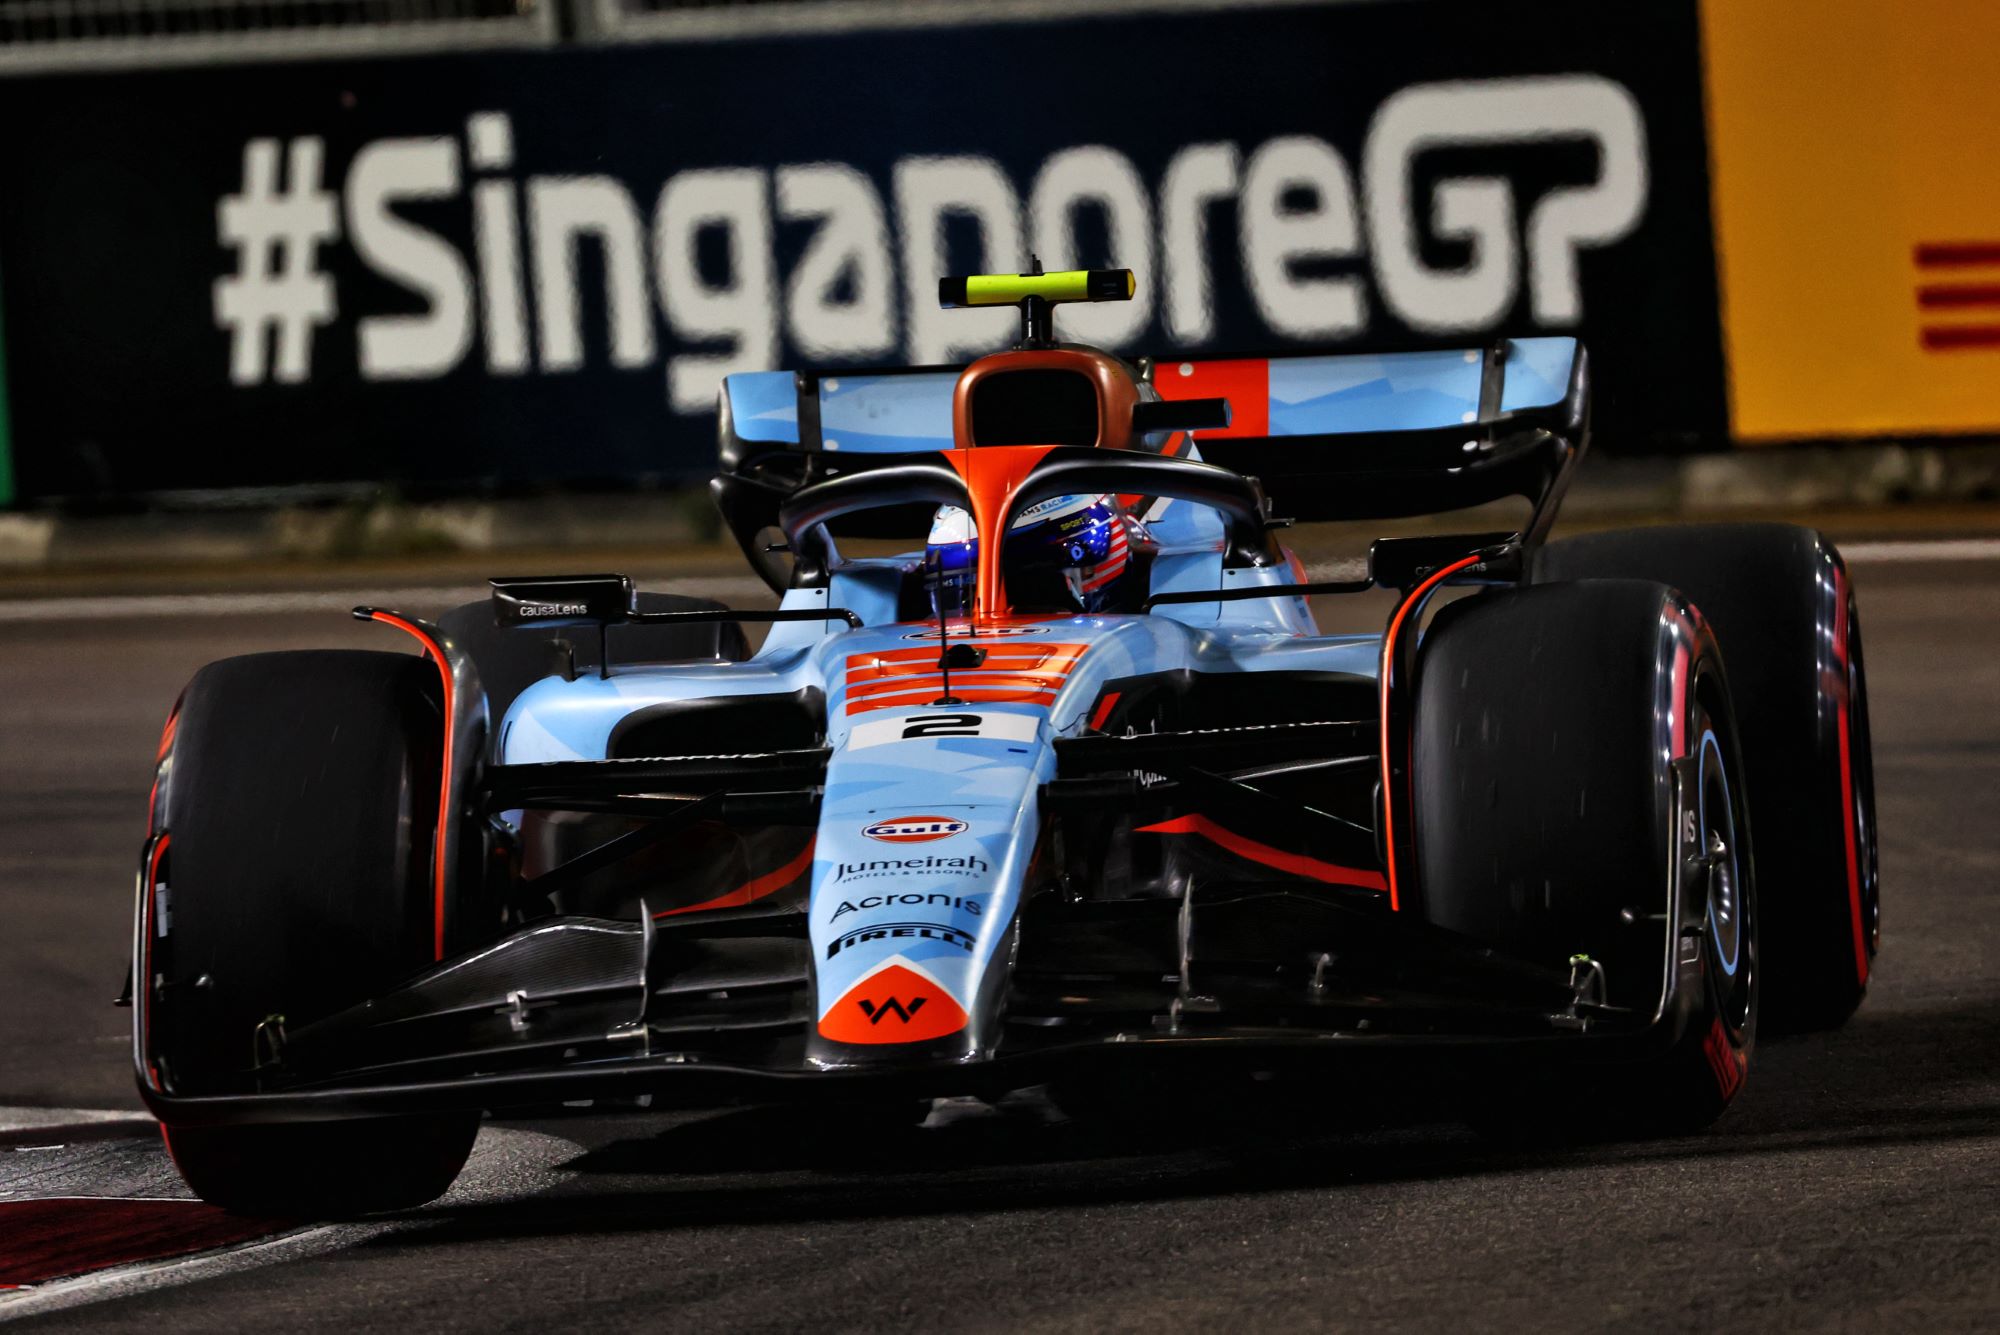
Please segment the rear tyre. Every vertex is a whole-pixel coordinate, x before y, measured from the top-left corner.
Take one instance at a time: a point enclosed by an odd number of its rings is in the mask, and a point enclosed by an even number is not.
[[[1428,919],[1518,957],[1560,969],[1580,954],[1602,965],[1609,1013],[1594,1022],[1613,1031],[1660,1014],[1658,1047],[1619,1064],[1537,1072],[1490,1095],[1481,1121],[1563,1138],[1687,1132],[1712,1123],[1739,1092],[1754,1044],[1757,1020],[1757,898],[1729,692],[1714,639],[1687,603],[1664,586],[1633,581],[1594,581],[1483,594],[1444,609],[1422,644],[1415,683],[1412,783],[1418,900]]]
[[[431,868],[444,732],[437,668],[423,659],[388,653],[313,651],[244,656],[211,664],[195,676],[183,696],[173,737],[161,832],[167,842],[154,877],[154,903],[167,898],[149,967],[159,984],[147,1009],[150,1064],[166,1093],[183,1096],[251,1090],[259,1064],[282,1063],[283,1034],[380,993],[434,959]],[[164,1128],[177,1165],[197,1194],[228,1209],[306,1216],[416,1205],[443,1192],[462,1165],[477,1128],[477,1114],[348,1122]]]
[[[1794,1031],[1837,1026],[1852,1014],[1864,997],[1879,936],[1879,889],[1871,750],[1858,606],[1839,551],[1824,536],[1810,529],[1771,523],[1664,527],[1587,535],[1550,544],[1536,557],[1535,582],[1606,578],[1653,580],[1678,589],[1702,611],[1727,656],[1760,859],[1767,1028]]]

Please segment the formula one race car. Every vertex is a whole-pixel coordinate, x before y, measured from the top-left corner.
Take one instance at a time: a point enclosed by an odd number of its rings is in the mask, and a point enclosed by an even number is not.
[[[1520,338],[1468,351],[1137,363],[1053,339],[1054,304],[1130,297],[1123,270],[944,279],[945,305],[1019,305],[1020,345],[961,368],[729,376],[720,399],[719,509],[782,602],[772,611],[636,592],[621,575],[494,579],[491,599],[426,621],[357,608],[423,651],[266,653],[216,662],[195,675],[166,724],[137,889],[134,1056],[141,1090],[194,1190],[231,1208],[288,1212],[409,1206],[440,1194],[465,1160],[482,1110],[647,1095],[652,1107],[813,1098],[840,1105],[1047,1087],[1080,1109],[1167,1072],[1209,1088],[1255,1074],[1308,1079],[1332,1101],[1364,1063],[1447,1064],[1484,1082],[1487,1105],[1588,1134],[1689,1130],[1715,1119],[1742,1086],[1761,1012],[1795,1026],[1837,1024],[1860,1002],[1876,943],[1875,835],[1859,622],[1842,558],[1817,532],[1774,525],[1647,529],[1544,542],[1588,435],[1588,360],[1572,338]],[[1510,498],[1528,517],[1511,531],[1377,539],[1356,578],[1316,583],[1280,540],[1291,521],[1367,520],[1456,510]],[[1309,597],[1372,594],[1389,609],[1379,634],[1320,634]],[[846,555],[899,530],[913,535],[902,555]]]

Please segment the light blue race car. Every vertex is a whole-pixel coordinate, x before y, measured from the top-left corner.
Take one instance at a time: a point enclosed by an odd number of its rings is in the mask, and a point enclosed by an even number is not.
[[[1647,529],[1544,541],[1588,437],[1589,365],[1572,338],[1522,338],[1468,350],[1135,363],[1054,339],[1055,304],[1130,297],[1133,275],[1117,270],[943,279],[945,305],[1018,305],[1020,344],[961,368],[731,375],[722,390],[716,504],[779,605],[763,611],[635,591],[622,575],[494,579],[492,598],[430,622],[371,608],[356,613],[415,640],[423,653],[310,651],[237,657],[204,667],[181,695],[163,737],[136,902],[132,1001],[138,1081],[193,1189],[228,1208],[290,1214],[406,1206],[441,1194],[465,1159],[481,1110],[646,1095],[651,1107],[794,1099],[871,1104],[1046,1086],[1073,1113],[1275,1076],[1332,1099],[1386,1069],[1467,1081],[1488,1124],[1590,1134],[1693,1129],[1717,1117],[1742,1087],[1759,1023],[1837,1024],[1861,1001],[1876,943],[1875,829],[1859,621],[1842,559],[1819,533],[1774,525]],[[1525,517],[1504,531],[1377,539],[1354,579],[1317,583],[1283,542],[1293,521],[1366,520],[1508,502]],[[1321,634],[1313,598],[1373,595],[1385,611],[1373,634]]]

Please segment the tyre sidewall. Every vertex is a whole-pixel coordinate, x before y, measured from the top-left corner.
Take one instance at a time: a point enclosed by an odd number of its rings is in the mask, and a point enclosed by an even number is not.
[[[443,726],[435,666],[409,655],[315,651],[225,659],[198,672],[184,695],[172,747],[171,783],[163,805],[168,852],[160,880],[168,887],[166,922],[154,946],[153,972],[161,978],[153,1032],[156,1053],[178,1092],[220,1092],[255,1063],[255,1028],[273,1015],[292,1028],[377,994],[432,959],[432,863]]]

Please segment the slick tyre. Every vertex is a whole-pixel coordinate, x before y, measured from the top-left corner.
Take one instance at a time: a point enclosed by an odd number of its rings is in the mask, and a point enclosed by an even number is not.
[[[257,1071],[282,1070],[284,1034],[379,994],[434,959],[431,868],[444,732],[437,667],[421,658],[392,653],[312,651],[253,655],[212,663],[191,680],[175,717],[156,810],[149,951],[137,975],[151,982],[141,1018],[146,1080],[172,1096],[231,1093],[251,1089]],[[463,1163],[477,1125],[477,1114],[357,1122],[198,1127],[171,1125],[164,1127],[177,1167],[202,1198],[236,1210],[297,1215],[409,1206],[441,1194]]]
[[[1708,1125],[1727,1107],[1744,1082],[1757,1026],[1758,902],[1731,700],[1716,641],[1687,601],[1661,584],[1605,580],[1487,593],[1443,609],[1422,645],[1415,681],[1411,775],[1418,900],[1429,920],[1511,955],[1559,970],[1581,955],[1603,968],[1607,1011],[1592,1015],[1599,1032],[1651,1030],[1615,1061],[1531,1072],[1497,1094],[1485,1120],[1528,1124],[1562,1138],[1681,1133]]]
[[[1858,604],[1835,545],[1814,530],[1775,523],[1662,527],[1587,535],[1551,544],[1537,555],[1535,582],[1606,578],[1655,580],[1682,591],[1710,624],[1727,658],[1759,853],[1766,1028],[1775,1032],[1835,1027],[1853,1013],[1865,994],[1879,935],[1879,884],[1869,719]]]
[[[480,1123],[476,1115],[202,1127],[162,1127],[169,1153],[183,1179],[200,1198],[236,1213],[270,1217],[321,1218],[419,1207],[445,1194],[467,1161]]]

